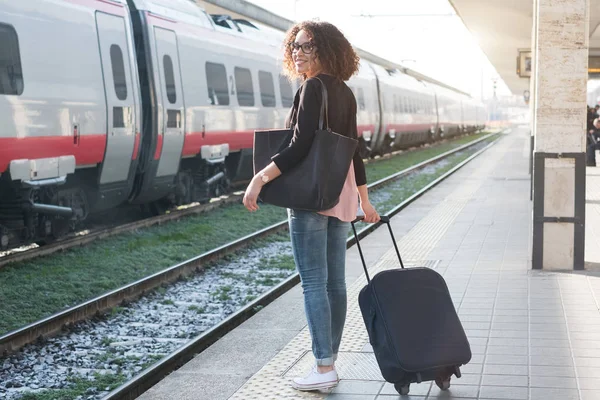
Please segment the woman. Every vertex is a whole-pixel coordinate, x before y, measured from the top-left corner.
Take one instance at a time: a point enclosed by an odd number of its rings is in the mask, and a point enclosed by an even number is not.
[[[357,150],[354,156],[337,205],[331,209],[318,212],[288,209],[288,214],[294,258],[302,283],[306,316],[312,340],[312,348],[316,361],[316,366],[306,377],[294,378],[292,386],[299,390],[327,389],[337,385],[338,377],[334,365],[340,345],[346,314],[345,260],[346,242],[350,227],[350,222],[356,218],[358,207],[357,192],[366,223],[379,222],[379,216],[369,201],[364,164]],[[311,21],[298,24],[287,33],[285,41],[284,68],[287,75],[304,81],[295,96],[294,103],[286,121],[286,126],[294,129],[293,138],[289,146],[272,158],[273,162],[255,175],[245,193],[243,201],[246,208],[252,212],[258,210],[257,198],[263,185],[289,170],[299,163],[308,153],[317,129],[322,98],[321,85],[325,84],[328,94],[328,116],[330,128],[335,132],[357,139],[356,101],[352,92],[345,83],[359,69],[359,58],[343,34],[334,26],[328,23]]]

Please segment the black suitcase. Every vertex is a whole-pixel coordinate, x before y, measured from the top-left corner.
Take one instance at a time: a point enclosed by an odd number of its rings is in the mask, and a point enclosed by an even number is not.
[[[451,375],[461,378],[460,366],[468,363],[472,357],[469,343],[453,304],[446,284],[441,275],[432,269],[418,267],[405,269],[387,216],[382,216],[381,221],[387,224],[402,268],[379,272],[370,280],[354,224],[352,226],[368,283],[359,293],[359,304],[373,350],[382,374],[385,380],[394,384],[397,391],[402,395],[408,395],[411,383],[434,380],[440,389],[445,390],[449,388]]]

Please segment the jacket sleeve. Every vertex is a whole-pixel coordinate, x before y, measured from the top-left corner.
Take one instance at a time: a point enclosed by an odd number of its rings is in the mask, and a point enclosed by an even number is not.
[[[359,186],[365,185],[367,183],[366,174],[364,163],[360,154],[360,149],[358,145],[353,156],[353,161],[355,176],[356,185]],[[354,108],[352,112],[352,121],[351,128],[353,129],[353,133],[352,137],[355,139],[358,139],[357,124],[357,116],[356,103],[354,100]]]
[[[320,88],[320,82],[316,80],[309,80],[304,84],[300,95],[296,121],[294,128],[293,137],[289,146],[277,154],[272,157],[272,161],[275,163],[283,174],[295,166],[308,155],[315,136],[315,132],[318,128],[318,123],[322,98],[322,94]]]

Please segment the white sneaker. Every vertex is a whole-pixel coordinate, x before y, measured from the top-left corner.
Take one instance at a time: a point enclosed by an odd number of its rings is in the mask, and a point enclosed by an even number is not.
[[[304,377],[294,378],[291,386],[295,389],[302,391],[321,390],[333,388],[337,385],[339,380],[336,370],[334,369],[331,371],[324,373],[319,373],[316,366],[315,366],[308,375]]]

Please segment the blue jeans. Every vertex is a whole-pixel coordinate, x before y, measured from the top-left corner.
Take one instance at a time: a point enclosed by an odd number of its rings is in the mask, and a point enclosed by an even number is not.
[[[294,258],[301,280],[304,297],[305,312],[312,340],[312,349],[318,365],[323,366],[333,365],[339,349],[346,316],[347,300],[345,280],[345,266],[346,242],[350,227],[350,222],[343,222],[336,218],[322,215],[315,212],[288,209],[290,232]]]

